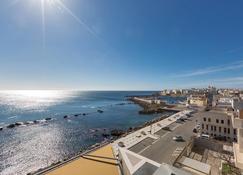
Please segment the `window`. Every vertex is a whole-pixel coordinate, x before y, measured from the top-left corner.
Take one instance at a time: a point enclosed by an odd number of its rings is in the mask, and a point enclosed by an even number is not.
[[[216,119],[216,123],[219,123],[219,121],[220,120]]]
[[[208,125],[206,125],[206,130],[208,130]]]
[[[204,124],[202,124],[202,129],[204,129]]]
[[[234,134],[235,136],[236,134],[236,129],[233,130]]]
[[[227,129],[225,128],[224,128],[224,132],[225,134]]]
[[[213,126],[211,126],[211,131],[213,131]]]
[[[228,134],[230,134],[230,128],[228,128]]]
[[[228,125],[230,125],[230,120],[228,118]]]
[[[224,120],[221,120],[221,124],[224,124]]]
[[[208,122],[211,122],[211,118],[208,118]]]
[[[206,118],[203,118],[204,121],[206,121]]]
[[[219,127],[219,131],[221,134],[221,127]]]
[[[214,126],[214,131],[216,131],[216,126]]]

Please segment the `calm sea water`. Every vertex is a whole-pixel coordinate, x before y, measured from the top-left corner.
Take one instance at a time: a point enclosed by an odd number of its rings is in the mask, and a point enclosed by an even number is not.
[[[154,92],[94,92],[72,91],[0,91],[0,127],[4,127],[0,134],[0,175],[19,174],[25,174],[50,165],[53,163],[73,155],[95,143],[103,141],[102,133],[105,131],[107,132],[113,129],[127,129],[130,127],[138,126],[146,122],[159,116],[160,115],[138,115],[140,107],[134,104],[130,104],[125,100],[125,96],[134,95],[149,95]],[[5,128],[10,123],[40,120],[48,117],[52,117],[51,121],[35,124],[31,124],[10,128]],[[81,115],[75,117],[74,114],[89,113],[85,116]],[[104,113],[97,113],[98,109],[104,110]],[[68,119],[64,119],[65,114],[69,116]],[[167,100],[174,102],[171,98]],[[124,102],[126,105],[119,105]]]

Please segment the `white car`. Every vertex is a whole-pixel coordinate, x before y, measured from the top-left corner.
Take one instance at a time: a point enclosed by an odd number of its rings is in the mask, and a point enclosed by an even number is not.
[[[173,139],[175,141],[183,141],[184,140],[182,136],[174,136]]]
[[[200,138],[208,140],[210,137],[209,135],[205,134],[201,134]]]

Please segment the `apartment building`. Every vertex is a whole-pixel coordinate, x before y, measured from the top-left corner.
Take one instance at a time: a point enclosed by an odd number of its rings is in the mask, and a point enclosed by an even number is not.
[[[192,106],[196,106],[201,107],[207,106],[207,101],[208,103],[207,97],[204,95],[191,95],[191,96],[187,98],[187,101],[188,105]]]
[[[243,101],[241,100],[235,100],[233,105],[232,103],[232,105],[234,108],[234,112],[232,116],[233,126],[237,131],[238,140],[237,143],[233,143],[233,147],[235,160],[235,163],[238,168],[243,169]]]
[[[232,117],[226,113],[221,111],[213,111],[215,110],[206,113],[203,113],[201,117],[200,116],[201,131],[202,134],[206,134],[211,136],[215,138],[220,140],[231,141],[237,141],[237,130],[233,128],[232,121]]]

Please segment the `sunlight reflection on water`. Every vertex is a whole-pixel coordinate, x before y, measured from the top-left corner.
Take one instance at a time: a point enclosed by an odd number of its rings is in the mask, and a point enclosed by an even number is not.
[[[44,110],[44,108],[45,108],[65,101],[72,97],[73,92],[69,91],[65,91],[45,90],[11,90],[9,91],[0,91],[0,105],[5,105],[9,107],[10,108],[25,109],[29,110],[27,109]],[[7,109],[10,110],[12,109]]]

